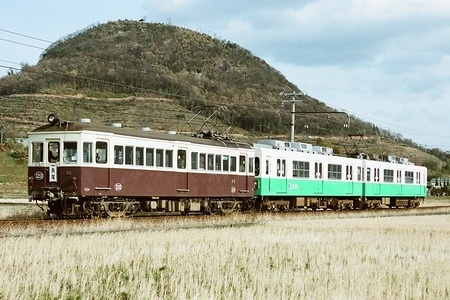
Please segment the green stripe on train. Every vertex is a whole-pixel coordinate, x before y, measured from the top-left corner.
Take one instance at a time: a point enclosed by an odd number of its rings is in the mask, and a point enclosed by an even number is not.
[[[290,196],[333,196],[340,197],[359,196],[363,195],[367,197],[425,197],[427,194],[426,186],[410,184],[382,183],[378,183],[372,182],[368,183],[362,182],[337,181],[327,180],[309,180],[287,179],[267,179],[255,178],[258,183],[258,189],[254,191],[256,196],[277,196],[281,195]]]

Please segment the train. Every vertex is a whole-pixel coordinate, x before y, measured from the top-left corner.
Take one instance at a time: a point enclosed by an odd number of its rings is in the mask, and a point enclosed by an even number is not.
[[[188,136],[174,132],[156,132],[148,128],[134,129],[124,127],[119,123],[114,123],[110,126],[94,124],[89,118],[76,121],[61,121],[55,114],[49,114],[48,123],[29,132],[28,171],[28,193],[30,201],[35,201],[51,218],[91,218],[156,215],[215,214],[251,211],[279,211],[377,208],[381,206],[414,208],[427,196],[427,168],[413,164],[406,159],[392,157],[388,160],[369,158],[364,154],[354,158],[334,155],[333,149],[299,142],[289,142],[267,139],[252,143],[238,142],[212,132]]]

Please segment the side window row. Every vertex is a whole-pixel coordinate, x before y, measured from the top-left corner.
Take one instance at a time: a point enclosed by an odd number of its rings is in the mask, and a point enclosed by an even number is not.
[[[113,162],[117,165],[131,165],[157,167],[166,167],[170,168],[174,167],[174,150],[167,149],[114,145],[113,150]],[[239,172],[248,172],[253,173],[254,169],[254,157],[248,158],[244,155],[235,156],[231,155],[191,152],[191,168],[194,170],[207,170]],[[95,162],[99,164],[106,164],[108,161],[108,143],[104,141],[99,141],[95,142],[83,142],[82,147],[82,159],[84,163],[90,163]],[[63,160],[67,163],[77,163],[78,142],[63,142]],[[48,152],[47,156],[48,162],[53,163],[60,162],[60,141],[49,141],[47,144]],[[41,142],[32,142],[32,162],[44,162],[43,150],[45,145]],[[175,159],[177,168],[182,169],[186,169],[187,165],[187,151],[183,149],[177,150]]]
[[[193,152],[191,152],[191,169],[196,170],[209,170],[238,172],[246,172],[246,156],[244,155],[235,156],[216,154]],[[249,158],[248,165],[248,171],[253,174],[254,164],[254,158]]]
[[[165,167],[171,168],[174,167],[174,151],[168,149],[150,148],[126,146],[114,145],[114,163],[119,164],[148,166]],[[246,172],[246,156],[242,155],[238,157],[234,156],[218,154],[191,152],[191,169],[196,170],[205,170],[228,171],[234,172],[238,170],[241,172]],[[176,166],[180,169],[186,169],[187,165],[187,151],[182,149],[176,150]],[[253,172],[253,164],[254,158],[249,158],[249,172]]]
[[[146,166],[169,167],[173,167],[173,150],[160,149],[139,147],[128,146],[114,145],[114,164],[122,164],[131,165]],[[183,156],[186,156],[182,154],[186,150],[178,150],[178,160],[181,161]],[[178,166],[180,167],[183,165],[179,163]]]

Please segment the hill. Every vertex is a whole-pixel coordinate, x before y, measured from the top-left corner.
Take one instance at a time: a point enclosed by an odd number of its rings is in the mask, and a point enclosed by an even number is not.
[[[201,33],[168,24],[150,23],[126,20],[94,25],[60,39],[43,52],[37,66],[23,65],[20,72],[0,78],[0,123],[7,137],[25,136],[29,130],[44,123],[49,113],[57,113],[61,119],[70,120],[89,118],[94,122],[106,124],[118,121],[128,127],[150,127],[154,130],[173,130],[188,132],[201,130],[202,122],[211,114],[216,113],[210,123],[221,131],[229,130],[243,139],[255,140],[259,137],[278,137],[284,140],[288,139],[290,119],[290,97],[281,97],[280,92],[296,92],[301,90],[268,64],[237,44]],[[348,140],[348,134],[356,134],[368,137],[356,150],[368,153],[390,153],[411,159],[416,163],[432,165],[439,170],[446,164],[427,154],[410,140],[405,140],[397,134],[376,127],[355,117],[337,113],[322,102],[308,95],[297,97],[297,104],[296,139],[333,147],[338,154],[353,147],[354,142]],[[281,106],[283,100],[287,102],[285,106]],[[350,123],[350,129],[343,126]]]
[[[101,99],[138,97],[147,98],[151,101],[163,99],[176,100],[177,113],[183,114],[199,106],[219,105],[227,108],[223,118],[227,119],[233,127],[252,132],[277,134],[289,132],[290,104],[282,109],[281,100],[291,100],[281,97],[280,92],[300,91],[298,87],[287,81],[285,77],[262,60],[236,44],[176,26],[132,21],[118,21],[89,27],[81,31],[67,36],[52,45],[42,54],[41,59],[36,66],[24,66],[20,73],[0,78],[0,96],[38,93],[52,95],[84,95],[80,98],[94,98]],[[346,123],[346,118],[342,116],[333,117],[331,121],[322,115],[302,116],[304,124],[308,123],[311,128],[321,128],[329,134],[340,133],[342,124]],[[297,103],[297,111],[334,111],[323,103],[309,96],[304,96],[301,103]],[[21,114],[17,113],[17,107],[23,107],[25,100],[14,97],[3,100],[10,102],[10,109],[17,114],[5,116],[21,119]],[[94,111],[101,112],[104,107],[94,100],[90,104],[84,117],[97,117]],[[159,109],[147,111],[139,109],[142,114],[134,116],[139,119],[142,115],[158,118],[160,113]],[[359,130],[371,130],[370,124],[354,121],[353,125],[358,125]],[[62,111],[53,111],[68,117],[79,114],[67,109]],[[40,121],[31,114],[24,118],[29,121]],[[170,120],[182,119],[182,115],[170,116]],[[84,108],[75,103],[76,108]],[[108,113],[115,114],[113,109]]]

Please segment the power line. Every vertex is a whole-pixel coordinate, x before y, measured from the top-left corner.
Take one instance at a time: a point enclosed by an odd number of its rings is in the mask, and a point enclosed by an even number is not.
[[[20,63],[12,62],[13,61],[4,60],[0,59],[1,63],[2,62],[18,65],[22,65]]]
[[[33,37],[28,35],[22,34],[15,32],[3,29],[0,28],[0,31],[16,35],[40,41],[52,44],[54,42],[50,41],[44,39]]]
[[[12,43],[21,45],[34,48],[42,50],[44,50],[47,48],[44,48],[28,44],[14,41],[6,39],[0,38],[0,40]]]
[[[407,133],[428,137],[443,138],[450,138],[450,135],[444,135],[429,133],[408,128],[397,125],[383,121],[379,120],[360,114],[356,113],[333,106],[326,103],[325,103],[327,106],[332,107],[336,109],[340,109],[344,111],[346,111],[352,114],[352,115],[359,116],[364,119],[369,120],[371,120],[374,125],[376,124],[376,123],[388,125],[398,129],[393,129],[394,131],[397,130],[401,130]]]

